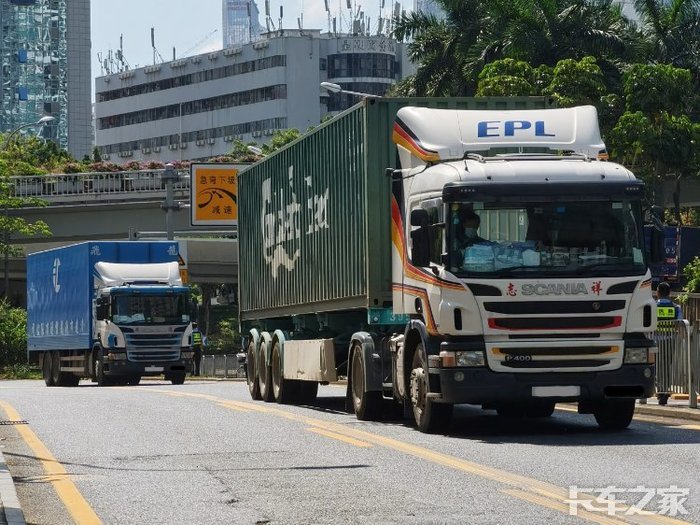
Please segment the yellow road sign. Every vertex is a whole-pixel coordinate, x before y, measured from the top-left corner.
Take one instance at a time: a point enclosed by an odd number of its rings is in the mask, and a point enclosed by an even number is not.
[[[191,165],[190,170],[191,179],[190,188],[191,216],[191,225],[224,226],[237,226],[238,211],[237,206],[237,177],[238,169],[230,164],[195,163]]]

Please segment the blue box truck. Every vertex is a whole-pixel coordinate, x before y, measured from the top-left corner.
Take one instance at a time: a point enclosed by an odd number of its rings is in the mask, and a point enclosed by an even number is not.
[[[178,243],[170,241],[142,242],[116,241],[85,242],[31,254],[27,258],[27,333],[29,362],[39,363],[46,386],[77,386],[81,378],[89,378],[100,386],[110,384],[138,384],[142,376],[163,375],[174,384],[182,384],[192,365],[192,329],[190,292],[180,279]]]

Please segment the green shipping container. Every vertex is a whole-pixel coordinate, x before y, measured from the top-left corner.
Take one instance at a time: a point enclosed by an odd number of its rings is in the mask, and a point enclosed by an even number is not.
[[[396,147],[391,138],[396,113],[401,107],[409,105],[451,109],[537,109],[554,105],[548,98],[538,97],[492,97],[488,98],[368,98],[287,146],[240,173],[238,182],[239,226],[239,269],[240,321],[306,314],[391,306],[391,180],[385,170],[399,167]]]

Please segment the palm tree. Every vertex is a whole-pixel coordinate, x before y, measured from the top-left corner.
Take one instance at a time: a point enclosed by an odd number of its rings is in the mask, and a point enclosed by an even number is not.
[[[413,37],[413,41],[409,43],[409,57],[419,64],[413,86],[417,94],[438,95],[472,95],[478,74],[485,64],[504,58],[512,58],[525,61],[536,67],[542,64],[554,65],[560,60],[568,58],[580,59],[585,56],[595,56],[605,73],[617,70],[619,65],[627,62],[632,55],[634,39],[633,26],[623,15],[620,6],[611,0],[438,0],[447,16],[443,22],[421,12],[404,15],[395,21],[394,36],[400,40]]]
[[[650,60],[660,63],[668,63],[681,68],[690,69],[697,81],[700,76],[700,0],[635,0],[634,5],[641,18],[641,31],[645,39],[647,56]]]

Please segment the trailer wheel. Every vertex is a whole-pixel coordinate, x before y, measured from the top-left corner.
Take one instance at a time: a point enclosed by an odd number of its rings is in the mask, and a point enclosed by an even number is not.
[[[256,378],[257,364],[255,358],[255,350],[254,352],[255,344],[251,339],[247,349],[246,364],[246,378],[250,395],[253,400],[260,400],[261,398],[259,385],[257,377]]]
[[[271,362],[271,375],[273,395],[276,402],[282,404],[289,404],[297,402],[301,388],[301,381],[285,379],[283,374],[281,354],[281,346],[278,340],[273,346]]]
[[[635,399],[615,400],[604,402],[592,412],[600,428],[604,430],[622,430],[628,427],[632,420],[635,408]]]
[[[267,342],[263,341],[260,348],[258,364],[258,380],[261,399],[266,402],[271,402],[274,400],[271,376],[271,367],[266,364],[265,358]]]
[[[52,369],[52,359],[51,354],[44,352],[42,359],[42,375],[45,382],[46,386],[51,387],[56,385],[53,380]]]
[[[453,404],[448,404],[436,403],[428,397],[428,376],[424,353],[423,345],[419,344],[416,348],[413,357],[410,378],[410,394],[414,417],[415,422],[417,427],[421,432],[430,433],[441,430],[448,426],[452,418],[453,410]]]
[[[381,415],[382,393],[375,391],[365,391],[365,366],[360,345],[354,345],[352,352],[351,391],[352,400],[354,411],[358,420],[368,420],[370,421],[379,419]]]

